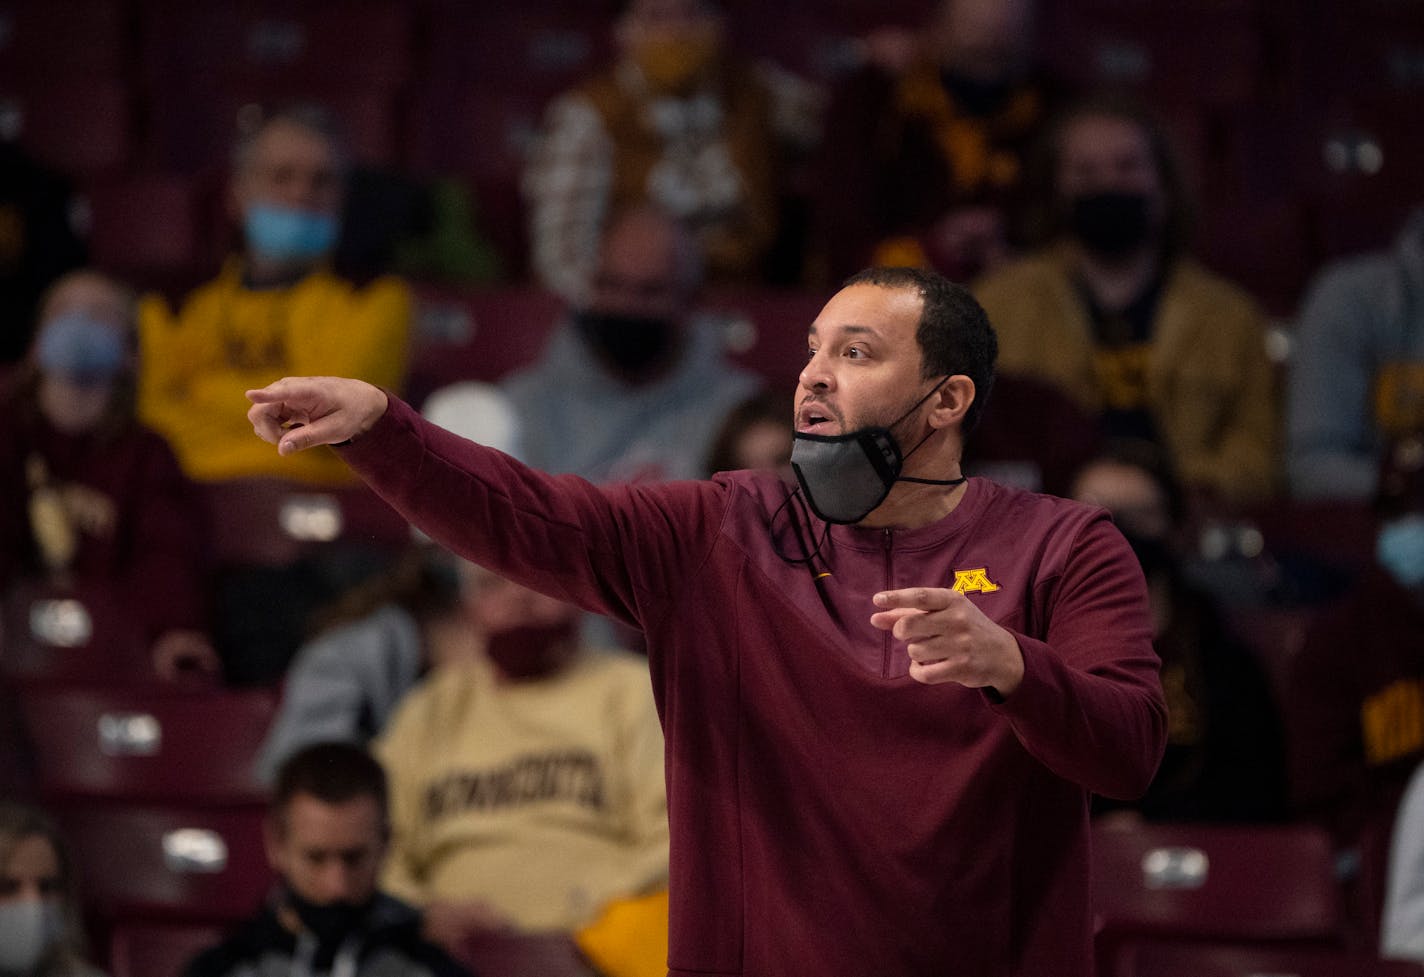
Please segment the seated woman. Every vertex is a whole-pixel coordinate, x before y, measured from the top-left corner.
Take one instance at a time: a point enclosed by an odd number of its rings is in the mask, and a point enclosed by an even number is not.
[[[73,882],[74,877],[62,839],[49,819],[38,810],[17,804],[0,803],[0,972],[10,977],[98,977],[99,973],[83,957],[83,940]]]
[[[93,272],[76,272],[58,281],[43,306],[40,327],[27,360],[0,396],[5,425],[0,426],[0,594],[11,605],[38,595],[77,597],[87,605],[88,625],[64,639],[77,645],[102,638],[106,650],[118,656],[128,643],[150,656],[159,674],[172,678],[186,665],[213,672],[218,662],[206,635],[207,595],[201,510],[166,441],[134,419],[135,363],[131,296],[120,284]],[[56,636],[33,635],[42,642]]]

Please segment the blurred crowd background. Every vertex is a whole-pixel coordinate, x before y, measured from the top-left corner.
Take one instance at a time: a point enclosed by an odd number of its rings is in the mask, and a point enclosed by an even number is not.
[[[636,668],[641,636],[519,590],[442,552],[353,480],[330,450],[284,460],[250,434],[242,392],[289,374],[358,375],[405,397],[437,423],[543,468],[605,482],[707,477],[733,467],[789,470],[791,403],[810,323],[841,279],[870,264],[931,266],[974,291],[1000,334],[1000,380],[966,455],[967,472],[1107,506],[1140,558],[1151,594],[1173,735],[1157,784],[1139,804],[1099,811],[1103,852],[1200,850],[1258,880],[1290,864],[1299,900],[1239,885],[1213,915],[1132,922],[1141,891],[1201,881],[1176,862],[1146,881],[1102,864],[1103,967],[1150,960],[1141,933],[1187,942],[1424,959],[1424,783],[1412,779],[1424,753],[1424,211],[1424,4],[1416,0],[521,0],[0,0],[0,800],[0,944],[0,972],[167,977],[265,904],[277,933],[318,932],[299,909],[352,902],[373,920],[375,883],[424,912],[392,938],[418,972],[659,974],[658,894],[666,863],[656,719]],[[387,796],[350,757],[350,782],[279,770],[305,748],[334,741],[372,747],[390,781],[391,850],[323,897],[285,855],[296,798],[336,807]],[[480,809],[479,785],[527,768],[534,738],[545,770],[595,770],[630,800],[589,823],[576,790],[548,789],[511,814]],[[190,974],[230,972],[241,956],[231,942]]]

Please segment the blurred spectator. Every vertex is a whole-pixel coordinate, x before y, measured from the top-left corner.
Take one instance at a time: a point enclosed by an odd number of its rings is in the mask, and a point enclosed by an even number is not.
[[[1424,765],[1419,765],[1411,777],[1397,813],[1390,848],[1379,951],[1385,958],[1424,961]]]
[[[1181,492],[1159,446],[1139,441],[1115,441],[1080,469],[1072,485],[1072,498],[1106,507],[1136,554],[1146,577],[1153,622],[1153,645],[1162,661],[1162,681],[1170,718],[1168,746],[1156,776],[1144,797],[1128,805],[1097,799],[1097,812],[1123,808],[1134,810],[1151,820],[1239,822],[1281,820],[1286,812],[1285,754],[1282,721],[1266,676],[1252,652],[1231,637],[1213,600],[1187,582],[1175,551],[1183,514]]]
[[[1296,326],[1296,342],[1290,369],[1287,414],[1287,470],[1291,494],[1302,499],[1330,498],[1366,502],[1374,495],[1383,445],[1402,434],[1424,428],[1424,210],[1418,210],[1406,223],[1392,252],[1348,259],[1324,269],[1310,290]]]
[[[1025,154],[1044,127],[1055,93],[1033,64],[1034,0],[945,0],[938,7],[909,63],[902,66],[874,58],[848,80],[833,100],[822,161],[819,207],[827,270],[836,281],[868,264],[930,266],[961,282],[999,264],[1008,254],[1009,218],[1021,180]]]
[[[301,104],[273,114],[240,138],[235,152],[230,195],[231,216],[241,225],[245,244],[241,254],[231,258],[217,279],[191,293],[175,316],[160,296],[145,298],[140,311],[142,362],[139,395],[140,415],[170,439],[187,474],[203,482],[268,475],[317,484],[349,483],[351,476],[334,452],[318,452],[293,464],[252,448],[250,426],[239,409],[245,391],[286,375],[322,373],[356,376],[395,389],[404,378],[411,313],[408,287],[392,277],[359,288],[329,271],[328,263],[337,241],[347,162],[328,112]]]
[[[1356,910],[1368,925],[1383,893],[1378,871],[1405,785],[1424,756],[1424,437],[1410,434],[1386,450],[1378,478],[1376,565],[1364,574],[1338,604],[1320,613],[1292,667],[1286,699],[1293,801],[1297,813],[1329,827],[1342,849],[1357,854],[1362,874]]]
[[[518,418],[522,435],[522,461],[549,472],[577,474],[595,481],[637,481],[701,477],[709,446],[724,415],[758,386],[756,378],[726,362],[715,325],[695,316],[694,305],[702,277],[697,244],[680,224],[648,208],[641,207],[612,219],[600,247],[598,267],[587,300],[572,308],[567,322],[557,329],[539,362],[509,377],[503,385]]]
[[[699,241],[712,281],[756,281],[777,232],[786,158],[815,144],[819,123],[818,95],[805,83],[767,65],[746,63],[727,50],[722,11],[714,0],[622,0],[614,26],[616,63],[549,105],[545,125],[524,177],[524,192],[529,201],[533,268],[544,285],[573,301],[583,296],[594,272],[600,243],[612,215],[640,204],[652,204],[687,224]]]
[[[422,936],[419,912],[376,889],[388,842],[387,783],[380,765],[360,746],[337,744],[316,744],[292,756],[279,771],[266,829],[268,859],[282,881],[270,904],[229,938],[198,956],[185,970],[185,977],[244,977],[256,974],[345,975],[349,977],[460,977],[467,972]]]
[[[316,636],[299,650],[283,684],[281,706],[257,760],[258,777],[269,782],[285,757],[311,742],[330,741],[367,743],[385,727],[403,697],[429,669],[473,655],[477,640],[463,611],[455,558],[413,528],[414,542],[386,572],[360,584],[337,601],[316,624]],[[445,387],[427,399],[422,411],[427,418],[456,434],[517,455],[518,435],[516,418],[499,389],[489,384],[468,380]]]
[[[795,483],[790,463],[794,429],[792,408],[784,395],[764,391],[740,403],[727,414],[708,454],[705,474],[712,475],[722,471],[743,470],[765,470],[779,473],[789,483]]]
[[[328,612],[315,637],[300,649],[284,682],[280,709],[257,760],[260,779],[270,782],[285,759],[307,745],[319,742],[350,742],[365,745],[387,724],[401,699],[430,667],[471,656],[477,645],[462,615],[453,558],[431,544],[414,544],[390,571],[359,585]]]
[[[1072,477],[1099,450],[1101,438],[1096,421],[1059,388],[1033,377],[1009,373],[996,375],[991,396],[972,435],[966,440],[963,465],[966,473],[1032,491],[1069,496]]]
[[[19,360],[28,349],[42,294],[61,275],[85,264],[85,249],[76,232],[74,222],[76,203],[73,192],[62,178],[37,162],[13,141],[0,141],[0,321],[6,324],[0,332],[0,365]]]
[[[666,883],[669,857],[661,730],[644,662],[626,653],[595,651],[576,640],[578,609],[462,562],[467,620],[483,652],[474,660],[438,670],[407,698],[381,739],[380,752],[391,778],[395,833],[386,883],[393,892],[425,907],[431,937],[453,949],[493,928],[526,933],[574,933],[615,913],[625,942],[651,941],[638,953],[659,967],[666,967]],[[603,929],[599,942],[617,938]]]
[[[105,621],[113,645],[127,632],[149,650],[158,673],[172,679],[186,669],[215,672],[218,662],[206,635],[209,596],[204,526],[196,496],[163,439],[134,419],[133,297],[119,283],[93,272],[74,272],[59,280],[43,302],[43,321],[29,358],[2,399],[6,423],[0,426],[0,594],[52,589],[84,599],[93,614],[101,609],[124,619]]]
[[[1052,232],[1049,246],[986,277],[975,289],[999,335],[1001,371],[1037,377],[1059,387],[1099,420],[1104,435],[1141,437],[1164,444],[1196,509],[1239,506],[1269,498],[1275,486],[1277,410],[1273,369],[1265,351],[1265,313],[1245,292],[1202,268],[1186,253],[1186,206],[1177,164],[1160,126],[1137,106],[1110,98],[1081,103],[1056,125],[1049,148],[1042,224]]]
[[[55,826],[39,810],[10,803],[0,803],[0,972],[9,977],[98,977],[99,972],[85,961],[79,902],[75,889],[75,873],[64,844]]]

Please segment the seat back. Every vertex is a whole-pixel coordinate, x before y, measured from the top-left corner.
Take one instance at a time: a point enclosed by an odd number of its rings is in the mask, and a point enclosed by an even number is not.
[[[58,803],[87,799],[208,804],[261,803],[266,792],[254,774],[254,762],[275,711],[275,696],[267,690],[186,690],[179,695],[170,689],[70,687],[31,687],[22,696],[20,705],[25,726],[36,752],[40,792],[47,800]]]
[[[110,936],[109,971],[113,977],[181,977],[185,969],[197,954],[217,944],[223,938],[223,927],[214,924],[188,923],[120,922],[114,926]]]
[[[1092,896],[1099,960],[1108,967],[1124,944],[1143,938],[1278,944],[1284,946],[1328,948],[1337,946],[1343,934],[1342,910],[1330,842],[1323,830],[1307,825],[1234,826],[1169,824],[1127,825],[1108,822],[1094,827]]]
[[[52,806],[53,813],[71,847],[84,899],[101,919],[230,923],[246,919],[257,911],[274,881],[265,856],[263,833],[264,806],[257,805],[216,809],[197,807],[84,803]]]
[[[1114,977],[1277,977],[1424,977],[1424,965],[1410,961],[1388,960],[1358,954],[1281,948],[1147,942],[1126,948]]]

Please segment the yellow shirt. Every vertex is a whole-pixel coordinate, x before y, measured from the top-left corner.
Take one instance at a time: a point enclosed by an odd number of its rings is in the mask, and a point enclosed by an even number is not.
[[[593,920],[608,904],[666,885],[669,855],[662,736],[645,661],[626,653],[585,652],[553,679],[527,683],[500,683],[484,662],[439,671],[407,697],[388,726],[377,749],[390,777],[393,838],[383,885],[391,894],[419,905],[434,901],[485,901],[525,931],[573,930]]]
[[[331,375],[359,378],[392,389],[399,389],[407,368],[412,299],[404,281],[388,276],[360,288],[325,270],[315,271],[291,286],[256,290],[242,285],[240,263],[234,260],[211,282],[193,291],[176,316],[161,295],[146,296],[139,305],[140,368],[138,402],[140,418],[167,437],[188,476],[204,482],[250,477],[278,477],[322,486],[350,482],[353,476],[335,453],[325,448],[282,459],[270,445],[256,438],[246,417],[246,392],[286,376]]]

